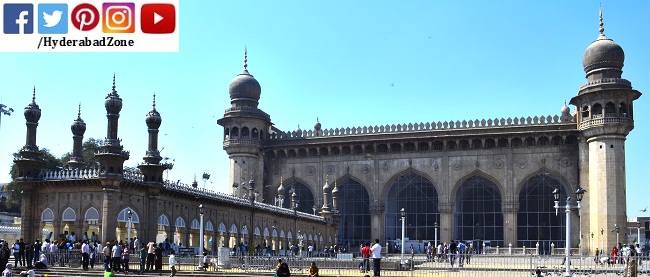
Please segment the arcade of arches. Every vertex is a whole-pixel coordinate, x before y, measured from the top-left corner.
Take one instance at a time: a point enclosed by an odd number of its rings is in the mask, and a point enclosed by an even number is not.
[[[519,247],[534,247],[538,242],[542,251],[549,251],[551,242],[557,247],[563,247],[565,239],[565,213],[559,213],[556,217],[552,194],[553,189],[560,188],[564,198],[568,195],[569,187],[557,178],[544,171],[530,177],[521,184],[517,197],[518,206],[514,209],[510,207],[510,212],[515,215],[516,224],[506,219],[504,208],[504,192],[500,185],[480,171],[465,177],[453,194],[447,197],[454,199],[453,212],[453,224],[449,226],[442,224],[440,211],[438,185],[423,174],[412,172],[397,176],[391,180],[383,207],[376,207],[371,203],[368,190],[363,185],[351,178],[347,177],[337,180],[338,194],[339,229],[337,235],[337,243],[344,245],[355,245],[375,240],[371,235],[373,210],[382,213],[384,225],[384,240],[391,242],[401,239],[402,230],[400,209],[404,208],[406,213],[405,236],[411,240],[428,242],[434,240],[437,234],[438,241],[446,236],[453,239],[473,242],[477,245],[486,242],[493,246],[506,246],[509,242],[505,241],[505,230],[515,230],[517,239],[513,244]],[[300,203],[313,203],[314,199],[310,189],[302,183],[296,183],[297,196]],[[437,223],[439,228],[435,229]]]

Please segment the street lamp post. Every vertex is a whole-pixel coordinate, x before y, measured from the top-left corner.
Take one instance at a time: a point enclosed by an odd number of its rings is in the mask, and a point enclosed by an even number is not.
[[[202,264],[203,256],[203,239],[204,241],[203,235],[204,237],[203,230],[203,222],[204,210],[204,206],[201,204],[200,204],[198,210],[199,208],[200,220],[199,240],[199,264]]]
[[[638,220],[636,223],[637,223],[637,244],[642,245],[640,241],[640,230],[641,224]]]
[[[565,276],[571,276],[570,265],[570,256],[571,234],[571,208],[577,208],[579,211],[581,208],[581,203],[583,196],[586,191],[579,187],[575,193],[577,200],[577,206],[572,207],[570,204],[571,197],[567,197],[566,202],[565,208],[566,218],[566,232],[565,255]],[[556,214],[557,215],[560,207],[559,204],[560,190],[556,188],[552,192],[554,199]]]
[[[616,233],[617,242],[616,244],[618,248],[619,242],[619,228],[618,224],[615,224],[614,226]]]
[[[406,213],[405,208],[403,208],[400,210],[402,222],[402,238],[401,245],[402,243],[401,250],[401,264],[404,264],[405,238],[405,219]]]
[[[435,233],[434,242],[435,245],[434,246],[436,249],[437,252],[437,246],[438,230],[438,226],[439,228],[437,221],[434,223],[434,235]]]
[[[128,223],[127,230],[127,242],[130,246],[131,233],[131,229],[132,215],[132,211],[129,209],[127,212],[127,216],[128,220],[127,225]]]

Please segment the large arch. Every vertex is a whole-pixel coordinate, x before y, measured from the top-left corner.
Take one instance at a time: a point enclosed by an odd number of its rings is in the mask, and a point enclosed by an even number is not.
[[[369,242],[371,239],[371,229],[370,200],[368,190],[362,184],[351,178],[342,181],[337,180],[339,193],[338,200],[338,208],[340,216],[338,235],[338,243],[342,245],[358,245],[361,243]]]
[[[528,178],[523,182],[519,191],[519,208],[517,216],[517,230],[518,246],[535,247],[539,242],[541,254],[550,252],[550,244],[553,243],[557,248],[565,246],[565,224],[566,216],[564,212],[555,215],[554,200],[551,192],[556,188],[560,189],[561,194],[560,199],[565,199],[569,194],[569,187],[564,183],[554,176],[546,171],[543,171]]]
[[[284,208],[291,208],[291,202],[292,188],[296,189],[295,190],[298,202],[297,211],[303,212],[311,214],[314,213],[314,193],[309,185],[305,182],[299,179],[294,176],[288,179],[282,184],[285,188],[284,200],[282,206]]]
[[[489,178],[480,172],[476,172],[463,180],[455,192],[455,206],[453,237],[455,239],[466,241],[471,241],[476,245],[482,245],[483,242],[493,247],[498,246],[504,247],[504,225],[502,209],[502,195],[498,185],[493,180],[493,178]]]
[[[410,170],[408,174],[402,175],[395,179],[390,187],[386,196],[385,225],[385,236],[387,240],[394,240],[401,239],[401,209],[404,208],[406,212],[406,225],[405,236],[412,240],[434,240],[435,236],[433,226],[440,221],[438,207],[438,193],[434,184],[426,177]]]

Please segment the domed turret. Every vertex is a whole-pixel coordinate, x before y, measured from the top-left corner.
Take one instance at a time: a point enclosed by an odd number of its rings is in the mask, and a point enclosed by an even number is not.
[[[570,113],[570,108],[566,105],[566,101],[561,109],[561,115],[569,115]]]
[[[625,55],[622,47],[612,40],[605,36],[604,31],[602,17],[602,9],[600,15],[600,33],[597,39],[589,45],[584,54],[582,60],[584,70],[589,80],[605,78],[620,78],[622,74],[622,69],[624,65]]]
[[[321,129],[321,124],[318,119],[318,116],[314,125],[314,130],[316,131],[320,131]]]
[[[285,192],[285,187],[284,189],[283,182],[282,178],[281,176],[280,184],[278,188],[278,195],[282,195],[283,196]]]
[[[258,81],[251,75],[249,73],[247,69],[247,50],[245,50],[244,68],[243,72],[236,77],[231,81],[229,89],[229,93],[231,100],[231,104],[234,106],[242,106],[257,107],[260,98],[261,92],[261,87]]]
[[[149,112],[146,117],[146,123],[149,129],[157,129],[161,126],[162,119],[159,113],[157,112],[156,107],[155,99],[155,95],[154,93],[153,100],[153,106],[152,111]]]
[[[80,105],[79,103],[78,113],[78,117],[76,118],[71,126],[71,130],[74,136],[83,136],[86,130],[86,125],[82,118],[81,120],[80,113]]]
[[[108,113],[114,114],[118,114],[121,111],[122,107],[122,100],[119,96],[116,91],[115,80],[115,74],[113,77],[113,82],[112,89],[111,93],[108,94],[105,99],[105,107]]]
[[[30,123],[37,123],[39,120],[41,116],[41,112],[40,107],[36,104],[35,99],[35,88],[34,88],[32,100],[32,102],[25,107],[24,112],[25,119]]]

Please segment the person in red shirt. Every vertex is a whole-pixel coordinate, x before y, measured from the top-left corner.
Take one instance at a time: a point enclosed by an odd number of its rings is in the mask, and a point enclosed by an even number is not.
[[[611,252],[612,260],[613,263],[618,263],[618,259],[617,258],[619,250],[616,246],[617,245],[614,245]]]
[[[363,264],[362,269],[366,271],[362,271],[364,272],[368,272],[369,270],[369,262],[371,251],[370,246],[369,248],[369,243],[366,243],[361,250],[363,258]]]

